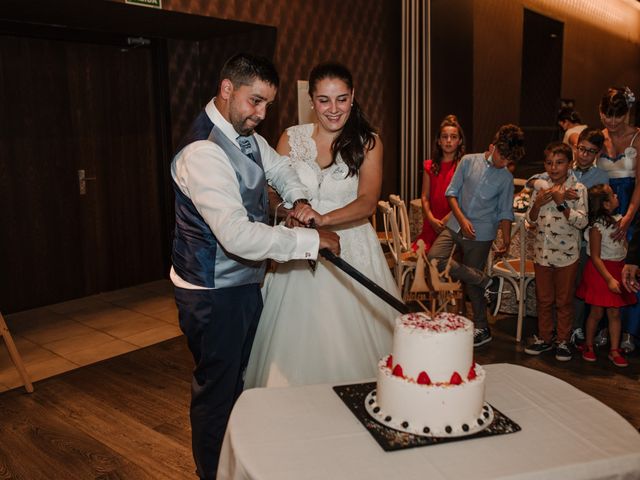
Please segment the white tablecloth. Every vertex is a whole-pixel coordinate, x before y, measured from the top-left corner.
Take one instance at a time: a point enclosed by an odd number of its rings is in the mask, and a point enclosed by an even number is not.
[[[508,364],[487,365],[486,400],[521,426],[523,431],[512,434],[481,438],[385,453],[329,385],[248,390],[242,394],[232,412],[223,447],[218,474],[219,479],[291,480],[382,479],[389,480],[432,479],[571,479],[640,479],[640,436],[635,428],[609,407],[559,379],[531,369]]]

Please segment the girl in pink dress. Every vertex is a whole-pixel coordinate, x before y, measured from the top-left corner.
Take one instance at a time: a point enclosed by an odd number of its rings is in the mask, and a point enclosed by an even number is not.
[[[445,196],[445,192],[452,178],[459,161],[465,152],[465,139],[463,131],[455,115],[448,115],[441,123],[435,139],[432,158],[424,161],[424,169],[421,198],[424,219],[422,231],[416,240],[423,239],[426,248],[424,252],[428,252],[439,233],[443,230],[451,211],[449,204]]]
[[[608,184],[600,184],[589,188],[589,225],[584,234],[588,242],[589,257],[576,295],[590,305],[590,312],[586,322],[586,338],[582,353],[583,359],[590,362],[597,361],[593,345],[597,325],[606,310],[609,321],[609,330],[611,342],[609,358],[616,366],[625,367],[629,365],[620,350],[620,340],[622,328],[620,314],[620,307],[635,304],[637,299],[634,294],[625,290],[622,285],[621,274],[627,252],[627,242],[625,237],[615,241],[611,235],[618,227],[621,216],[613,213],[619,205],[617,195]]]

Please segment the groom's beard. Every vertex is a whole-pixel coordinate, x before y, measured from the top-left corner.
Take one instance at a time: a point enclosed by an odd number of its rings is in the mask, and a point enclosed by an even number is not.
[[[230,122],[234,128],[235,131],[244,136],[248,136],[253,134],[256,127],[262,122],[262,118],[254,116],[250,116],[241,118],[234,118],[234,112],[230,110]]]

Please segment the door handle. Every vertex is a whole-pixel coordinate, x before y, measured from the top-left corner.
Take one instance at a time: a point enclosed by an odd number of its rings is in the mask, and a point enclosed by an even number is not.
[[[79,193],[81,195],[86,195],[86,182],[89,181],[95,181],[97,177],[87,177],[86,175],[86,171],[83,169],[78,170]]]

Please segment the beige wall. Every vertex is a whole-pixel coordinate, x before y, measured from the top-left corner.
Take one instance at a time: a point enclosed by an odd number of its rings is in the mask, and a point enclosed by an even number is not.
[[[640,3],[633,0],[483,0],[474,2],[474,135],[476,150],[487,144],[498,126],[508,122],[518,122],[519,118],[523,14],[525,8],[564,23],[563,69],[561,94],[563,98],[572,98],[576,100],[576,106],[585,121],[594,125],[599,125],[597,106],[601,96],[609,85],[628,85],[640,95]]]

